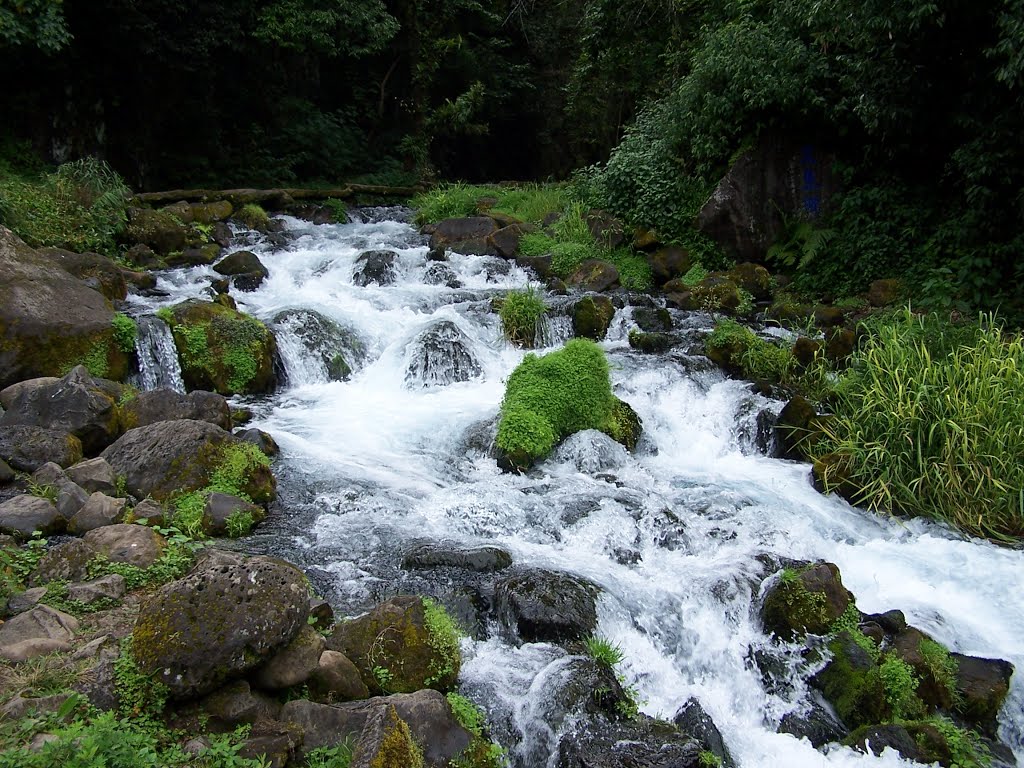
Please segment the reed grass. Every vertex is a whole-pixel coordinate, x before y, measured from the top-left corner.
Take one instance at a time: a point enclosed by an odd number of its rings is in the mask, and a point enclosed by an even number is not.
[[[811,450],[815,459],[839,458],[840,472],[824,479],[827,490],[840,485],[855,489],[852,500],[871,509],[902,515],[940,519],[967,533],[1003,541],[1017,541],[1024,535],[1024,342],[1019,334],[1007,336],[993,317],[981,317],[977,325],[952,325],[936,316],[914,316],[908,309],[884,324],[877,325],[853,358],[851,369],[839,381],[833,397],[834,417],[823,422],[824,435]]]

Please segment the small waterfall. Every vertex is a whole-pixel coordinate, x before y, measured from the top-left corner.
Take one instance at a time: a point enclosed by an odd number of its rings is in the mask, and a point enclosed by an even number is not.
[[[442,319],[417,336],[410,346],[405,378],[407,385],[412,388],[419,387],[445,386],[454,382],[467,381],[481,375],[481,366],[473,354],[466,334],[453,322]]]
[[[139,318],[137,324],[136,350],[139,366],[139,382],[142,389],[146,391],[161,388],[169,388],[184,394],[186,390],[183,380],[176,347],[171,331],[167,324],[158,317],[152,315]]]

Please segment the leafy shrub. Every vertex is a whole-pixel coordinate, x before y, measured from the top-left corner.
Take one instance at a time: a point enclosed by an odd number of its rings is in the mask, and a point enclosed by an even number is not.
[[[586,429],[606,429],[613,410],[613,399],[608,371],[608,364],[603,351],[593,342],[583,339],[572,339],[564,348],[541,357],[529,353],[509,377],[502,405],[497,444],[517,467],[524,467],[548,454],[561,439],[575,432]]]
[[[504,297],[499,314],[504,335],[512,343],[522,347],[533,348],[539,325],[546,309],[542,296],[531,286],[522,291],[511,291]]]
[[[132,318],[122,313],[118,312],[113,317],[112,324],[114,331],[114,341],[123,353],[133,353],[137,335],[137,324]]]
[[[953,326],[935,316],[916,317],[907,310],[885,324],[877,325],[852,358],[851,369],[837,382],[833,417],[824,423],[824,436],[811,451],[818,460],[833,453],[833,470],[824,473],[825,488],[835,488],[840,481],[856,489],[852,500],[875,510],[941,519],[970,534],[1013,540],[1024,536],[1024,433],[1019,428],[1024,419],[1024,342],[1018,334],[1007,339],[992,318],[983,318],[977,326]]]

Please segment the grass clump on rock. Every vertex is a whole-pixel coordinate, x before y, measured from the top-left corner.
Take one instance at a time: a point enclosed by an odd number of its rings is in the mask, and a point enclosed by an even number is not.
[[[269,219],[268,215],[262,207],[257,204],[251,203],[243,206],[235,215],[240,222],[251,229],[264,232],[269,228]]]
[[[521,469],[548,455],[558,442],[573,433],[588,429],[609,430],[616,402],[611,390],[608,365],[604,352],[593,342],[583,339],[573,339],[564,348],[541,357],[529,353],[509,378],[502,406],[496,444],[507,456],[512,465]]]
[[[504,335],[512,343],[521,347],[532,348],[535,342],[539,323],[547,310],[542,297],[534,288],[530,287],[522,291],[511,291],[504,297],[499,314]]]

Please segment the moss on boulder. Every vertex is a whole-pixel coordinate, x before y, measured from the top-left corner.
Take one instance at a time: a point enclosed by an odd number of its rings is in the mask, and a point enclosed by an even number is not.
[[[458,642],[454,627],[439,606],[416,596],[400,596],[387,601],[363,616],[339,623],[326,643],[329,649],[343,653],[354,663],[365,685],[374,694],[411,693],[428,687],[443,692],[454,689],[461,664]]]
[[[188,388],[215,391],[223,395],[264,393],[271,391],[276,384],[273,361],[276,350],[276,342],[270,330],[259,320],[217,303],[189,301],[173,307],[169,322],[178,352],[184,381]]]
[[[604,339],[615,313],[614,305],[608,297],[599,295],[588,295],[576,302],[572,307],[571,314],[573,324],[574,336],[591,339],[596,341]]]
[[[808,564],[798,569],[786,569],[775,584],[766,593],[761,613],[762,622],[766,630],[786,640],[801,637],[807,633],[823,635],[830,631],[834,622],[842,616],[852,601],[852,596],[843,586],[838,568],[832,563]]]
[[[508,465],[518,469],[526,469],[535,461],[548,455],[558,442],[574,432],[586,429],[607,430],[615,405],[611,390],[607,361],[603,351],[591,341],[575,339],[568,342],[564,348],[541,357],[529,353],[510,376],[502,405],[496,446],[506,455]]]

